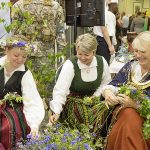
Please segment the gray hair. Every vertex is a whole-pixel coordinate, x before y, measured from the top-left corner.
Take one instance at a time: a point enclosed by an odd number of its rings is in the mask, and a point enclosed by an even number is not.
[[[88,33],[84,34],[83,34],[79,36],[78,37],[76,41],[76,49],[80,49],[85,52],[87,52],[96,51],[98,43],[97,45],[97,42],[96,37]]]
[[[145,49],[149,49],[150,45],[150,31],[144,31],[146,32],[141,32],[134,40],[132,44],[133,49],[136,49],[140,51],[145,51]]]

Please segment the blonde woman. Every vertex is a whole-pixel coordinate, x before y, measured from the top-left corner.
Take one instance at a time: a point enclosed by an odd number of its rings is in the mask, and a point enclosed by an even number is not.
[[[28,55],[31,51],[33,47],[26,42],[25,43],[24,38],[23,38],[19,36],[12,36],[12,37],[6,40],[6,42],[3,41],[1,44],[4,47],[6,55],[4,57],[0,58],[0,100],[4,99],[5,95],[11,93],[15,93],[23,97],[23,101],[18,103],[12,101],[13,103],[13,108],[11,105],[10,101],[7,101],[7,102],[0,105],[0,145],[4,147],[5,150],[16,149],[16,142],[22,138],[25,139],[27,135],[27,134],[31,133],[33,137],[34,136],[38,135],[39,126],[42,121],[44,117],[44,108],[42,100],[37,90],[36,85],[31,72],[24,64],[26,61]]]
[[[107,105],[117,105],[117,106],[116,110],[120,108],[120,110],[117,115],[116,122],[113,124],[112,129],[109,135],[106,150],[134,150],[132,149],[139,150],[149,150],[150,148],[150,139],[146,141],[144,138],[142,131],[143,123],[143,119],[140,115],[136,110],[137,106],[133,100],[127,96],[122,94],[123,95],[118,95],[118,90],[119,86],[125,84],[129,82],[132,82],[132,84],[135,84],[140,87],[150,100],[150,33],[148,30],[147,32],[143,32],[138,35],[134,40],[132,44],[134,51],[136,59],[126,64],[120,71],[116,76],[110,83],[110,84],[104,87],[102,91],[103,96],[105,97],[105,101]],[[121,105],[126,106],[121,109]]]
[[[50,123],[54,123],[58,119],[60,114],[62,113],[61,118],[61,120],[65,121],[66,120],[69,124],[70,126],[74,127],[78,127],[79,124],[93,125],[94,123],[95,122],[90,122],[92,120],[90,120],[94,114],[88,114],[85,118],[85,113],[83,107],[90,112],[90,106],[86,106],[82,103],[78,103],[76,99],[69,99],[69,97],[74,97],[83,98],[83,102],[85,96],[94,97],[99,97],[101,94],[102,87],[106,85],[111,79],[107,62],[106,61],[103,57],[99,56],[95,56],[95,52],[97,47],[97,41],[95,37],[87,33],[82,35],[81,35],[77,38],[76,43],[76,49],[77,55],[69,59],[64,63],[55,86],[53,90],[53,99],[50,103],[50,108],[54,115],[50,115]],[[90,123],[88,124],[86,123],[88,122]]]

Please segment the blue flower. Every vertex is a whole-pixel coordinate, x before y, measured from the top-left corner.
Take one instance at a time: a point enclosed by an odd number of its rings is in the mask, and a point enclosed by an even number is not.
[[[26,143],[27,146],[31,145],[31,142],[29,141],[27,142]]]
[[[132,96],[133,95],[137,93],[137,89],[132,89],[131,92]]]
[[[27,43],[24,41],[20,41],[15,45],[19,47],[24,47]]]
[[[51,146],[51,144],[49,144],[47,145],[45,150],[50,150]]]
[[[65,143],[66,141],[67,143],[67,139],[64,137],[60,140]]]
[[[30,135],[29,133],[27,136],[27,139],[31,139],[32,137],[31,133]]]
[[[86,143],[85,142],[84,147],[85,149],[88,150],[90,148],[88,144]]]
[[[93,137],[96,137],[96,133],[94,132],[92,133],[91,133]]]
[[[71,141],[71,145],[75,145],[77,141],[76,140],[72,140],[74,141]]]
[[[56,123],[56,127],[57,129],[62,125],[58,123],[57,125]]]
[[[53,149],[57,150],[57,145],[54,143],[52,143],[51,146],[51,148],[55,148]]]
[[[79,136],[78,138],[77,136],[76,141],[81,141],[82,140]]]
[[[69,136],[69,134],[67,133],[65,133],[64,136],[65,137]]]
[[[51,138],[51,136],[47,135],[45,139],[45,141],[47,141],[48,142]]]

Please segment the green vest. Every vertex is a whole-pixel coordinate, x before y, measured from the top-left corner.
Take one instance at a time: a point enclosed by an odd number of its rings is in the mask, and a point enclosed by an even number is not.
[[[80,70],[78,65],[77,62],[78,58],[76,56],[70,59],[70,60],[73,64],[75,72],[75,75],[73,79],[71,84],[70,91],[72,93],[76,93],[80,95],[90,95],[94,94],[94,93],[99,86],[100,86],[103,72],[103,60],[101,56],[96,56],[97,62],[97,79],[95,81],[87,82],[83,81],[81,77],[81,70]]]

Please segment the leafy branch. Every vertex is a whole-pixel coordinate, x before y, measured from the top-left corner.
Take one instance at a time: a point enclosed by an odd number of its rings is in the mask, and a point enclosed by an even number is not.
[[[21,96],[16,93],[18,92],[9,92],[11,93],[7,93],[1,101],[0,99],[0,105],[2,105],[7,102],[8,102],[10,106],[12,106],[13,109],[14,107],[14,102],[21,103],[23,101],[23,97],[21,97]]]

